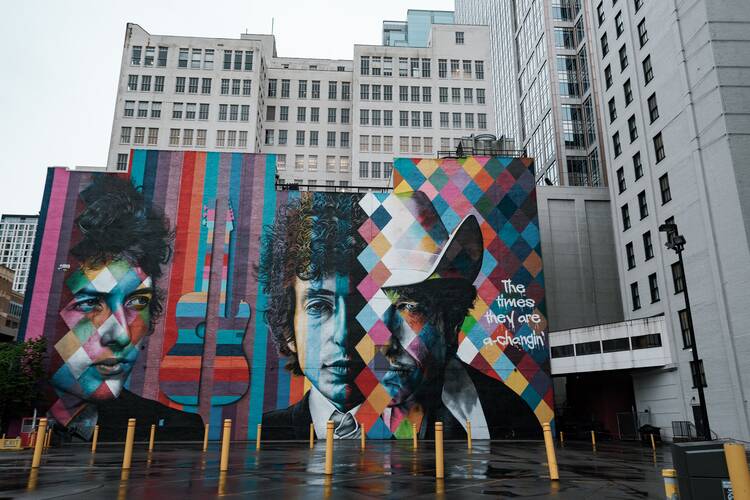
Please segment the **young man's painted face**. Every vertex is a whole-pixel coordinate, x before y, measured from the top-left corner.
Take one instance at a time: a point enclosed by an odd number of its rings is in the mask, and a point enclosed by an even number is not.
[[[392,397],[390,405],[397,407],[419,391],[428,391],[432,388],[427,386],[441,376],[447,360],[447,351],[448,345],[446,335],[450,332],[444,332],[442,327],[429,319],[434,316],[420,302],[401,295],[397,289],[385,291],[391,303],[384,315],[384,323],[392,334],[386,345],[378,346],[390,363],[380,381]]]
[[[70,330],[53,346],[65,362],[52,376],[51,383],[56,389],[88,401],[99,401],[115,398],[119,396],[138,356],[142,341],[149,332],[151,318],[150,307],[154,294],[152,279],[141,269],[122,259],[116,259],[96,268],[83,267],[73,272],[66,280],[66,284],[74,296],[60,314]]]
[[[349,277],[341,274],[327,276],[320,280],[303,280],[296,277],[294,282],[295,304],[295,311],[293,320],[295,341],[290,347],[296,351],[300,368],[313,385],[340,410],[346,411],[360,402],[353,399],[358,397],[354,387],[354,380],[362,364],[353,358],[357,356],[351,347],[350,329],[354,321],[348,300],[350,289]]]

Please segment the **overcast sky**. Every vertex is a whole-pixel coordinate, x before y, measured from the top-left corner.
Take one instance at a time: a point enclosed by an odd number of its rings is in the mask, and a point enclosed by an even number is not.
[[[214,0],[210,2],[193,0],[0,0],[0,43],[5,53],[0,85],[0,213],[37,213],[41,204],[46,168],[52,166],[105,165],[109,143],[125,23],[133,22],[156,34],[238,38],[241,32],[270,33],[273,17],[278,56],[352,59],[352,44],[380,44],[382,20],[405,20],[407,9],[453,10],[453,0],[382,0],[364,2],[356,0]]]

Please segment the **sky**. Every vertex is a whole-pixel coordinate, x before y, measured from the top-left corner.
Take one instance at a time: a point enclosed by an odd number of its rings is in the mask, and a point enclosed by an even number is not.
[[[353,44],[380,44],[382,20],[406,20],[406,9],[454,10],[453,0],[286,0],[265,1],[255,0],[127,0],[0,0],[0,42],[5,54],[0,77],[0,214],[36,214],[40,209],[47,166],[105,166],[110,137],[126,21],[132,22],[155,34],[239,38],[240,33],[270,33],[273,20],[278,55],[282,57],[304,57],[352,59]]]

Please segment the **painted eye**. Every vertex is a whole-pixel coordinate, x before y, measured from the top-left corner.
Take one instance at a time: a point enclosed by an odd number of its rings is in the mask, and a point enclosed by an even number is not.
[[[147,295],[135,295],[127,300],[125,304],[126,307],[139,311],[143,310],[148,307],[151,301],[151,297]]]
[[[399,311],[403,311],[411,313],[416,313],[420,311],[420,307],[419,303],[411,301],[402,301],[397,304],[397,308]]]
[[[100,299],[96,298],[89,298],[87,299],[82,299],[74,303],[72,307],[75,310],[85,313],[89,313],[102,310],[102,305]]]
[[[307,303],[305,307],[306,312],[310,315],[315,316],[320,316],[330,314],[332,310],[332,305],[328,301],[322,300],[315,300]]]

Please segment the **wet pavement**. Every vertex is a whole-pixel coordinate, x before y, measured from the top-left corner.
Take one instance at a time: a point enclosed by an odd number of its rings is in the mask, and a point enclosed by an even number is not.
[[[205,454],[198,443],[157,443],[153,454],[146,451],[147,443],[136,443],[129,477],[121,477],[123,444],[100,444],[94,456],[84,444],[49,449],[36,476],[30,474],[31,452],[0,452],[0,498],[61,498],[94,499],[124,498],[149,499],[236,497],[265,497],[269,500],[336,498],[366,499],[377,498],[498,498],[609,499],[664,498],[661,469],[671,467],[671,455],[667,446],[658,449],[656,453],[637,444],[615,442],[601,443],[593,453],[590,443],[570,442],[556,448],[561,477],[558,484],[549,480],[543,441],[475,441],[470,452],[463,441],[445,441],[445,480],[435,480],[434,443],[420,442],[420,447],[415,453],[410,441],[368,441],[365,451],[360,450],[358,441],[335,442],[334,475],[329,479],[323,474],[325,443],[319,440],[311,450],[304,442],[266,442],[258,452],[254,443],[232,443],[229,473],[219,474],[219,443],[212,443]]]

